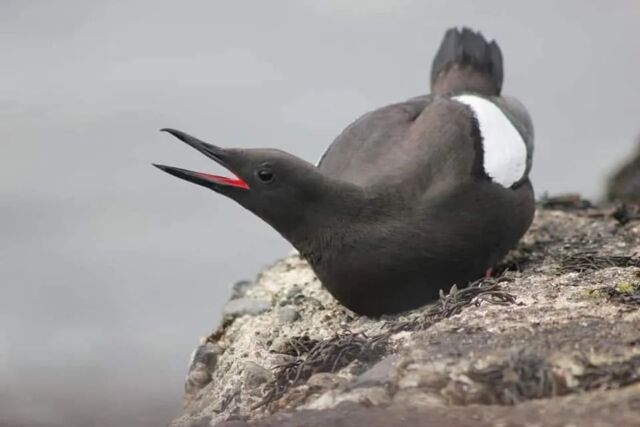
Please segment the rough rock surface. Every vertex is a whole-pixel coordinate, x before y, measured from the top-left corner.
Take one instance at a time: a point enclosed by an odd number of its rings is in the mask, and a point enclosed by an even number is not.
[[[539,208],[531,230],[497,270],[497,277],[472,284],[470,288],[445,290],[439,302],[402,315],[373,319],[356,315],[339,305],[322,287],[306,263],[294,254],[265,269],[241,298],[271,303],[266,311],[256,310],[229,317],[194,353],[185,398],[185,414],[171,423],[170,427],[220,426],[442,426],[536,425],[571,426],[640,425],[640,257],[640,222],[627,218],[620,220],[620,210],[595,208],[576,198],[546,199]]]

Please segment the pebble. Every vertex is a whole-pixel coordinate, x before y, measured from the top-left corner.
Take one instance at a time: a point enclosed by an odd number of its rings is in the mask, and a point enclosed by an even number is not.
[[[315,389],[328,390],[336,388],[346,383],[347,380],[343,377],[335,374],[327,373],[317,373],[308,378],[307,384],[311,389]]]
[[[395,371],[395,364],[397,361],[397,356],[393,355],[378,362],[372,367],[357,377],[353,382],[351,386],[353,388],[378,386],[385,385],[392,381],[392,376]]]
[[[214,372],[216,365],[218,356],[223,353],[222,348],[216,344],[209,342],[204,342],[203,344],[199,345],[193,353],[190,363],[190,370],[198,363],[202,364],[209,372]]]
[[[213,373],[217,364],[218,357],[223,351],[217,344],[206,342],[196,348],[192,355],[187,376],[185,383],[185,388],[186,396],[193,396],[201,389],[211,382]]]
[[[245,296],[248,290],[256,286],[255,282],[247,280],[242,280],[233,284],[231,288],[231,293],[230,300],[238,299]]]
[[[271,308],[271,303],[268,301],[244,297],[231,300],[226,303],[223,308],[223,322],[224,322],[246,315],[254,316],[263,313]]]
[[[246,387],[254,388],[266,382],[274,380],[274,374],[269,370],[253,362],[245,362],[244,373],[244,383]]]
[[[289,307],[281,307],[277,312],[277,318],[279,323],[284,324],[292,323],[300,318],[298,311],[293,308]]]
[[[283,337],[276,337],[269,348],[269,351],[275,353],[283,353],[287,352],[289,348],[288,339]]]

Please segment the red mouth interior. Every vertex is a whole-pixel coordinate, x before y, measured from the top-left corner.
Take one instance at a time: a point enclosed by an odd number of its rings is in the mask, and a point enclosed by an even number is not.
[[[240,188],[249,190],[248,184],[243,180],[237,177],[232,178],[221,176],[204,173],[198,172],[197,175],[201,177],[222,185],[226,185]]]

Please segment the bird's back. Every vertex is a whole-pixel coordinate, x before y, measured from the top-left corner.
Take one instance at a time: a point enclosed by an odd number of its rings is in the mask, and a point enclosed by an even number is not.
[[[338,136],[325,153],[318,164],[319,169],[330,176],[363,186],[374,185],[385,182],[394,177],[406,169],[408,164],[413,163],[415,152],[408,138],[413,123],[421,114],[432,99],[429,95],[409,101],[386,106],[367,113],[350,125]]]
[[[466,94],[485,98],[499,109],[520,134],[526,146],[526,175],[530,168],[533,149],[533,129],[526,109],[515,98],[499,96],[502,85],[502,56],[496,42],[487,43],[481,35],[466,29],[461,30],[451,29],[446,33],[439,50],[433,61],[431,83],[432,94],[421,96],[380,108],[365,114],[350,125],[335,139],[318,163],[318,168],[326,174],[362,186],[391,185],[404,182],[403,177],[410,176],[412,185],[430,186],[435,174],[441,178],[457,174],[460,179],[480,173],[484,156],[476,138],[471,134],[478,131],[478,119],[468,105],[460,101],[459,95]]]

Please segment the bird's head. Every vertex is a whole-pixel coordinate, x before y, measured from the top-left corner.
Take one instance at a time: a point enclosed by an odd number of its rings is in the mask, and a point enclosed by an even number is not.
[[[283,151],[271,149],[240,149],[222,148],[202,141],[183,132],[171,129],[163,129],[229,170],[233,176],[227,177],[162,165],[154,164],[158,168],[174,176],[210,189],[234,200],[263,219],[293,243],[300,233],[301,226],[318,220],[323,213],[321,207],[325,198],[330,192],[327,187],[327,179],[314,165]]]

